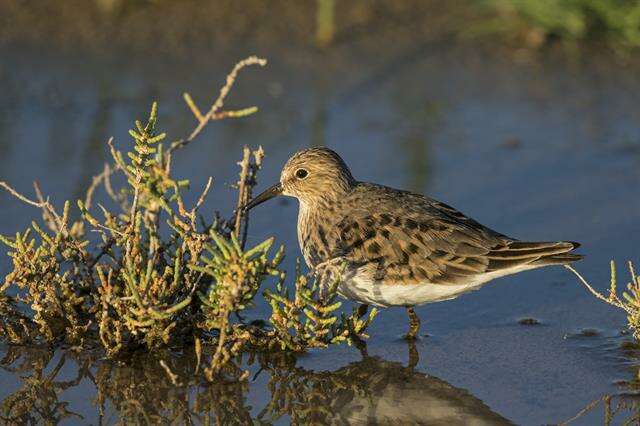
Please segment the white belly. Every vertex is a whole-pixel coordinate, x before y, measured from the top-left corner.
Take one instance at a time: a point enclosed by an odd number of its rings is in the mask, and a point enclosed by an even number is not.
[[[395,306],[412,306],[452,299],[466,292],[479,288],[479,285],[446,285],[426,283],[411,285],[379,284],[373,284],[355,280],[338,285],[338,293],[344,297],[361,303],[384,307]]]
[[[398,306],[413,306],[453,299],[467,292],[479,289],[484,284],[496,278],[534,268],[537,266],[525,266],[504,271],[498,271],[482,274],[474,277],[470,277],[468,282],[463,284],[435,284],[426,282],[417,284],[383,284],[371,280],[370,275],[356,272],[338,285],[338,293],[343,297],[362,303],[381,307]]]

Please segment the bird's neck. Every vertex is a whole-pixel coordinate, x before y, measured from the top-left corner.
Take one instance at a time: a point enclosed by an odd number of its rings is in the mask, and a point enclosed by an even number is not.
[[[311,268],[315,267],[319,263],[327,260],[330,255],[329,249],[326,245],[338,215],[337,214],[339,206],[337,201],[327,198],[311,203],[300,200],[300,204],[297,227],[299,244],[307,265]]]

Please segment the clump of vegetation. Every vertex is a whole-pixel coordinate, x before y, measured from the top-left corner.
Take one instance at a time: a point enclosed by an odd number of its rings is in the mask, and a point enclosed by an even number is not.
[[[337,296],[336,289],[339,282],[334,280],[330,285],[326,296],[320,296],[321,287],[317,279],[312,279],[300,273],[299,262],[297,266],[294,296],[290,297],[290,290],[285,286],[283,280],[277,283],[275,292],[265,290],[265,296],[272,307],[272,315],[270,321],[274,328],[270,335],[273,339],[269,340],[272,346],[279,346],[282,350],[302,351],[310,345],[314,347],[325,347],[332,344],[348,341],[354,336],[366,337],[365,331],[378,312],[374,307],[366,318],[359,318],[356,313],[347,318],[343,313],[340,322],[334,314],[341,306],[341,302],[336,300]]]
[[[480,25],[486,29],[515,37],[522,36],[531,45],[539,45],[553,38],[575,42],[593,39],[603,39],[615,46],[630,48],[640,46],[640,5],[637,1],[615,0],[483,0],[482,4],[488,6],[497,16],[493,19]]]
[[[596,290],[570,265],[565,265],[565,267],[574,273],[580,281],[594,296],[603,301],[624,311],[627,315],[628,326],[636,340],[640,341],[640,278],[636,273],[633,263],[629,260],[628,265],[630,276],[630,281],[627,285],[625,290],[622,291],[620,296],[618,291],[616,266],[613,260],[610,264],[611,272],[609,294],[606,296]]]
[[[43,225],[34,220],[29,228],[10,237],[0,237],[0,241],[8,247],[13,266],[0,288],[0,337],[12,344],[66,344],[77,348],[100,345],[109,357],[119,356],[139,348],[180,347],[194,345],[199,364],[203,356],[211,356],[204,373],[211,380],[231,360],[245,350],[278,348],[297,351],[362,337],[375,312],[365,320],[358,319],[354,313],[339,320],[333,314],[341,305],[335,301],[335,287],[323,298],[306,284],[311,281],[297,271],[295,294],[290,298],[284,285],[285,273],[279,268],[284,252],[283,246],[272,251],[273,237],[248,249],[245,245],[249,218],[241,208],[249,201],[264,154],[262,149],[244,148],[237,188],[238,197],[234,212],[226,220],[219,212],[209,219],[200,212],[213,183],[210,177],[194,205],[187,206],[182,194],[189,189],[189,181],[172,175],[172,156],[193,141],[209,122],[231,117],[242,117],[256,112],[255,107],[231,111],[221,110],[240,69],[250,65],[266,65],[265,60],[250,56],[235,66],[217,98],[206,113],[202,112],[187,93],[184,98],[197,120],[197,126],[187,138],[163,145],[166,135],[157,128],[157,104],[153,103],[147,123],[136,121],[130,133],[133,139],[132,149],[124,154],[109,141],[112,163],[93,179],[85,198],[76,202],[78,214],[68,200],[60,213],[37,187],[35,201],[19,193],[6,183],[0,181],[0,186],[21,200],[42,210]],[[232,315],[250,307],[261,286],[271,276],[278,280],[277,293],[265,293],[274,309],[268,328],[233,320]],[[102,188],[117,210],[113,211],[94,200],[97,188]],[[118,188],[113,181],[118,174],[125,183]]]

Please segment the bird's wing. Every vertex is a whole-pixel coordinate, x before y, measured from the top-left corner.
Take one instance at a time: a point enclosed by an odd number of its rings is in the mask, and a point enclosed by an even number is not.
[[[355,193],[352,200],[346,200],[351,206],[334,229],[337,249],[333,256],[343,256],[355,264],[375,268],[374,277],[376,281],[386,284],[412,284],[427,283],[444,285],[466,283],[474,277],[490,272],[509,269],[553,255],[567,252],[575,247],[572,243],[556,242],[532,243],[521,242],[498,233],[482,225],[451,207],[423,196],[368,184],[362,190],[367,195]],[[373,205],[365,205],[360,198],[367,198]]]

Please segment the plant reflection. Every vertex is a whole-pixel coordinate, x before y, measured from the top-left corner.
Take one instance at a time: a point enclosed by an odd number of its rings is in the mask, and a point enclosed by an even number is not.
[[[260,370],[253,376],[241,381],[205,383],[194,374],[196,363],[194,353],[179,356],[164,354],[136,355],[125,363],[98,359],[90,352],[57,352],[42,348],[8,347],[0,364],[3,370],[20,381],[20,389],[5,397],[0,408],[0,419],[6,424],[43,423],[56,423],[63,420],[92,421],[78,413],[97,418],[101,424],[107,423],[236,424],[269,423],[285,419],[295,424],[328,423],[380,423],[465,424],[511,424],[465,390],[454,387],[442,380],[416,371],[417,353],[415,346],[410,346],[409,366],[364,354],[362,359],[334,371],[313,371],[297,366],[295,357],[278,354],[255,354],[243,364]],[[268,374],[268,402],[256,407],[248,400],[250,387],[259,385]],[[64,393],[75,386],[82,395],[89,396],[92,406],[71,407],[71,397]],[[76,395],[74,404],[81,404]]]
[[[57,423],[63,419],[71,417],[82,418],[82,416],[67,409],[69,403],[65,401],[60,401],[59,396],[65,389],[78,385],[86,372],[86,363],[78,369],[76,379],[63,381],[56,379],[65,363],[67,357],[63,356],[56,360],[53,351],[45,349],[35,349],[11,348],[0,362],[3,369],[17,375],[26,373],[26,376],[21,376],[22,388],[3,399],[1,406],[1,419],[5,422],[12,424],[36,424],[43,420],[49,423]]]
[[[582,424],[587,421],[586,416],[591,415],[590,420],[594,420],[601,419],[603,425],[609,426],[613,424],[634,425],[640,424],[640,400],[638,394],[632,394],[625,393],[617,395],[606,395],[591,402],[581,409],[579,412],[569,419],[557,424],[560,426],[572,424]],[[602,414],[598,414],[599,409]]]
[[[610,347],[629,368],[630,378],[616,382],[617,389],[616,393],[604,395],[588,403],[570,418],[557,424],[561,425],[569,425],[590,423],[608,425],[616,424],[631,425],[640,425],[640,347],[637,343],[621,338],[624,334],[615,338],[615,343]]]

